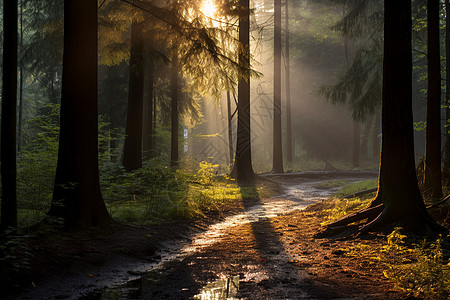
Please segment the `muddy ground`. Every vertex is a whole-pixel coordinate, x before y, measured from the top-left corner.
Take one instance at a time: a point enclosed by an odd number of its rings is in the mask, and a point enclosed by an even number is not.
[[[394,290],[393,286],[383,275],[383,267],[365,259],[358,259],[346,255],[346,250],[361,243],[374,246],[385,242],[385,236],[369,235],[347,238],[342,236],[319,238],[317,234],[321,229],[323,204],[311,204],[321,200],[333,191],[322,192],[314,186],[333,177],[304,178],[291,176],[269,178],[282,184],[286,193],[270,199],[251,198],[230,206],[219,212],[214,212],[201,219],[151,227],[118,226],[114,231],[107,234],[94,232],[79,234],[74,239],[73,235],[41,231],[33,235],[29,246],[30,254],[27,258],[30,267],[21,271],[19,279],[7,285],[10,293],[12,288],[16,293],[7,295],[3,292],[1,299],[225,299],[276,299],[405,299],[409,296]],[[226,298],[213,298],[212,294],[221,295]],[[360,178],[374,175],[363,174]]]

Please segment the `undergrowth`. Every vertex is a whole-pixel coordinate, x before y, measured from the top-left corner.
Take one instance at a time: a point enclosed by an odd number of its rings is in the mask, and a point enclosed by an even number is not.
[[[401,228],[396,228],[393,232],[388,235],[386,243],[377,247],[361,244],[351,249],[347,254],[348,256],[368,259],[371,264],[381,264],[384,268],[383,274],[387,278],[394,284],[396,288],[407,293],[411,296],[419,298],[430,299],[448,299],[450,296],[450,262],[444,258],[444,251],[442,247],[443,241],[441,237],[431,243],[424,240],[419,244],[407,244],[405,235],[401,234]]]
[[[121,221],[142,224],[151,224],[165,222],[177,219],[186,219],[200,216],[210,211],[215,211],[225,204],[247,197],[258,197],[263,189],[241,188],[232,180],[226,176],[216,177],[216,171],[219,166],[204,162],[200,162],[195,169],[191,163],[188,168],[182,168],[175,170],[171,169],[166,162],[161,161],[161,158],[156,158],[146,162],[142,168],[130,173],[125,172],[122,167],[116,164],[107,166],[102,172],[103,176],[101,181],[105,202],[110,213],[113,217]]]
[[[100,117],[99,121],[100,171],[100,180],[104,201],[111,215],[121,221],[143,224],[157,223],[199,216],[210,210],[216,210],[226,203],[244,197],[257,197],[267,189],[242,188],[225,176],[220,177],[216,176],[219,166],[204,162],[197,162],[193,160],[186,160],[182,162],[180,168],[176,170],[170,169],[168,160],[160,157],[146,161],[141,169],[127,173],[119,163],[114,149],[108,147],[111,141],[120,142],[120,133],[113,131]],[[27,142],[21,149],[18,164],[17,190],[18,194],[18,216],[19,228],[25,228],[40,222],[49,210],[52,199],[54,180],[57,161],[59,126],[59,105],[49,105],[43,108],[47,113],[41,116],[28,120],[24,132]]]

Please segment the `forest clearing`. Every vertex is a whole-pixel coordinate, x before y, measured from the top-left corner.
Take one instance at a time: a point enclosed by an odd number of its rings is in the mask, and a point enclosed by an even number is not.
[[[8,0],[2,0],[0,17],[1,69],[0,156],[0,299],[392,299],[450,299],[450,75],[450,0]]]

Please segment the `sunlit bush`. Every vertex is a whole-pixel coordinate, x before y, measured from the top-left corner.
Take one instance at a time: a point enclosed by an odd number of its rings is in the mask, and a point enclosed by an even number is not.
[[[421,245],[415,245],[411,250],[403,244],[406,236],[400,234],[400,228],[396,228],[388,237],[387,244],[381,248],[380,256],[388,269],[383,273],[389,279],[400,289],[406,291],[416,297],[431,299],[447,299],[450,295],[450,262],[444,262],[441,244],[441,238],[428,245],[424,239]]]
[[[112,216],[122,221],[148,224],[183,218],[189,218],[201,215],[210,210],[215,210],[228,201],[240,198],[240,190],[236,184],[230,184],[227,179],[215,177],[217,166],[206,162],[200,162],[195,169],[190,163],[188,168],[174,170],[168,167],[169,163],[161,158],[155,158],[144,163],[143,168],[127,174],[120,165],[114,164],[107,166],[102,172],[102,189],[107,206]]]
[[[371,264],[376,264],[384,268],[383,274],[387,278],[394,284],[396,288],[420,299],[448,299],[450,295],[450,262],[444,258],[442,247],[442,237],[431,243],[428,243],[424,240],[420,245],[414,244],[409,246],[406,242],[407,236],[401,234],[401,228],[396,228],[393,232],[388,235],[386,243],[378,246],[360,244],[347,252],[348,256],[368,259]]]

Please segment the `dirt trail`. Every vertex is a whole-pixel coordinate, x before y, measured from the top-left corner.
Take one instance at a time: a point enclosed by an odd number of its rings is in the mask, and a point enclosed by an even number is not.
[[[263,199],[251,199],[243,202],[243,212],[232,215],[202,230],[195,232],[186,230],[184,240],[171,240],[159,245],[160,252],[152,255],[153,262],[137,260],[132,263],[116,265],[117,278],[111,278],[112,270],[98,270],[90,285],[78,283],[69,290],[52,293],[47,289],[48,299],[62,298],[71,299],[272,299],[402,299],[404,295],[391,291],[391,285],[382,277],[382,272],[362,261],[356,261],[343,255],[341,248],[360,241],[344,241],[315,239],[314,235],[320,227],[320,220],[316,212],[300,211],[312,203],[326,199],[334,190],[317,187],[322,182],[336,179],[336,175],[311,174],[305,175],[292,174],[287,176],[272,175],[266,176],[284,186],[285,194],[273,198]],[[374,176],[373,173],[346,175],[338,180],[355,181]],[[44,299],[45,286],[40,293],[35,289],[31,294],[23,295],[23,299]],[[128,282],[115,288],[100,288],[104,286],[112,286],[124,281]],[[128,270],[127,274],[123,274],[123,269]],[[65,283],[64,288],[72,286]],[[59,286],[54,284],[53,291]],[[375,241],[363,241],[370,243]]]

